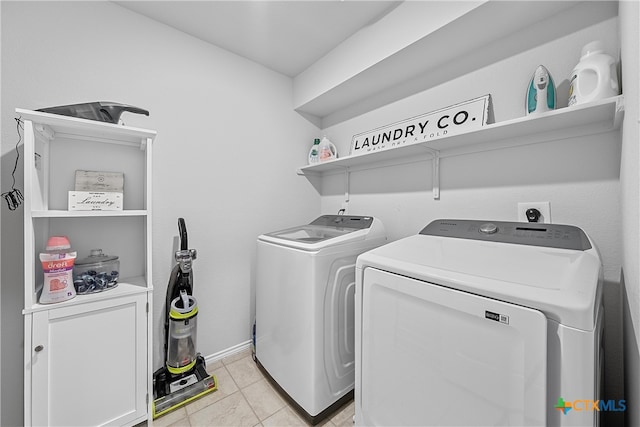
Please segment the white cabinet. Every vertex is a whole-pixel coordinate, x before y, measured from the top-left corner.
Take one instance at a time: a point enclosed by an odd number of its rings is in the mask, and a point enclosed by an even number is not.
[[[146,338],[147,299],[143,293],[111,299],[39,311],[26,318],[32,318],[31,331],[31,389],[32,425],[41,426],[49,425],[56,426],[129,425],[138,420],[147,418],[147,351]]]
[[[25,271],[24,294],[24,425],[132,425],[151,420],[152,369],[152,327],[149,309],[152,305],[151,210],[151,168],[153,131],[88,120],[17,109],[24,123],[24,259]],[[37,300],[44,279],[38,256],[44,249],[48,236],[66,235],[80,258],[88,255],[91,249],[100,248],[107,254],[119,256],[120,273],[117,287],[100,293],[81,295],[61,303],[41,304]],[[122,172],[125,178],[123,201],[124,209],[120,211],[67,211],[68,191],[74,190],[75,170]]]

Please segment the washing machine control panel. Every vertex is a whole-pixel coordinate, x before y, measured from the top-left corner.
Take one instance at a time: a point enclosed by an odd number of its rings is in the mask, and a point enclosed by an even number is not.
[[[322,226],[357,229],[363,229],[370,228],[373,222],[373,217],[367,216],[341,215],[323,215],[309,224],[314,225]]]
[[[568,225],[512,222],[444,219],[432,221],[419,234],[434,236],[459,238],[546,247],[563,249],[582,250],[587,250],[592,247],[588,237],[580,228]]]

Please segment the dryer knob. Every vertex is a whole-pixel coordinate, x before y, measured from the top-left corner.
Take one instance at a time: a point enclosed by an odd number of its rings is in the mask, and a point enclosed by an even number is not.
[[[485,223],[480,226],[480,232],[484,234],[493,234],[497,232],[498,231],[498,227],[493,223]]]

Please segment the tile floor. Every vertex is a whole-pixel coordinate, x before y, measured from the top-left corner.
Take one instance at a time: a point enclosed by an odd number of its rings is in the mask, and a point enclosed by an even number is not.
[[[218,383],[218,390],[185,406],[154,420],[153,425],[162,427],[169,426],[249,426],[309,426],[307,422],[296,413],[270,384],[254,363],[249,349],[207,366],[208,372],[216,376]],[[320,425],[328,427],[349,427],[353,425],[354,406],[352,401],[339,409]]]

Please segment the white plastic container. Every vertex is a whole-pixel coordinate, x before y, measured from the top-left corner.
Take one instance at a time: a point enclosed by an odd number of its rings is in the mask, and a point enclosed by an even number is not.
[[[77,255],[76,251],[71,251],[71,247],[68,238],[64,236],[53,236],[48,239],[45,252],[40,253],[40,259],[44,274],[44,283],[39,302],[43,304],[62,302],[73,298],[77,295],[73,284],[73,268],[75,259]]]
[[[319,156],[320,162],[324,162],[330,160],[337,159],[337,150],[334,144],[325,136],[322,139],[319,146]]]
[[[568,106],[576,105],[619,95],[619,87],[616,68],[616,61],[612,56],[604,53],[603,45],[601,41],[594,41],[587,44],[583,47],[580,61],[573,70],[570,79],[569,97]]]
[[[311,164],[315,164],[319,162],[319,148],[320,140],[321,139],[318,138],[314,139],[314,143],[309,152],[308,158],[308,162],[311,166]]]

